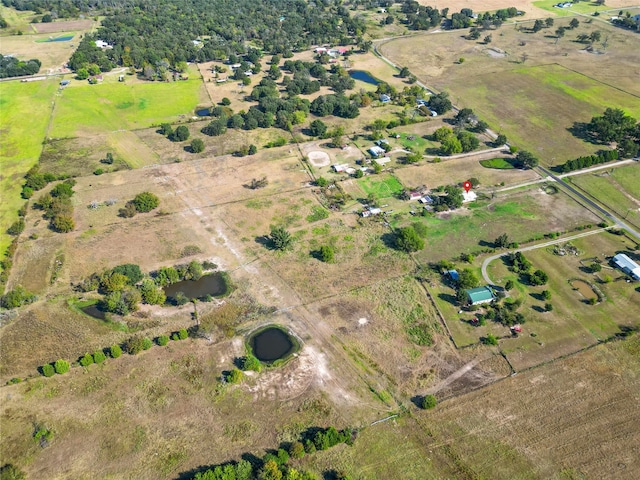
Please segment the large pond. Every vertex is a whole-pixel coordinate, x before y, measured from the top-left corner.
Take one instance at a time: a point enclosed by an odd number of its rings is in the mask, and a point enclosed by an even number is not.
[[[293,338],[284,330],[276,326],[272,326],[261,330],[252,335],[249,340],[249,345],[255,357],[262,362],[267,363],[272,363],[277,360],[284,358],[293,353],[298,349],[298,342]]]
[[[227,282],[223,274],[219,273],[205,275],[196,281],[190,280],[185,280],[175,283],[164,288],[164,292],[168,298],[174,298],[178,292],[182,292],[189,299],[206,297],[208,295],[215,297],[223,295],[227,293],[228,287]]]
[[[86,314],[94,318],[101,320],[106,320],[106,313],[98,308],[97,304],[92,304],[81,308],[81,311]]]
[[[360,70],[350,70],[349,73],[350,77],[357,80],[374,85],[379,85],[380,81],[374,77],[368,72]]]

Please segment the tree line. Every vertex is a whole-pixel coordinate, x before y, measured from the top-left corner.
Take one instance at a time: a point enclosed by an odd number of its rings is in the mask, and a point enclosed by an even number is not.
[[[23,61],[11,56],[4,56],[0,55],[0,78],[6,78],[38,74],[42,63],[37,59],[32,59],[27,61]]]

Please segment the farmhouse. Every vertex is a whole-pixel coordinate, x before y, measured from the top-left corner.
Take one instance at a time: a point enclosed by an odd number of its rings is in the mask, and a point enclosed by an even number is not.
[[[111,49],[114,47],[106,42],[98,39],[99,40],[95,40],[94,44],[95,42],[96,47],[103,49]]]
[[[382,213],[382,209],[375,207],[370,207],[366,210],[365,210],[361,213],[362,217],[368,217],[378,215]]]
[[[492,302],[496,297],[494,291],[489,286],[480,287],[466,290],[464,291],[467,295],[468,302],[472,305],[478,305]]]
[[[415,190],[409,192],[409,199],[412,200],[420,200],[422,197],[422,192]]]
[[[640,281],[640,265],[639,265],[628,257],[626,254],[618,254],[613,257],[613,263],[621,270],[625,273],[631,276],[635,281]]]

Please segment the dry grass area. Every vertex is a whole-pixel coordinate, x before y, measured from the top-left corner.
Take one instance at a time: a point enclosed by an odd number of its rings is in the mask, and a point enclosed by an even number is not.
[[[2,37],[2,47],[4,55],[11,54],[24,61],[35,58],[39,59],[42,63],[41,68],[39,73],[68,73],[68,70],[62,67],[69,59],[80,41],[80,32],[72,31],[67,31],[68,35],[75,34],[75,37],[71,41],[51,42],[35,42],[38,40],[45,40],[49,38],[50,34],[17,35]]]
[[[405,65],[426,84],[451,93],[452,102],[461,107],[471,107],[497,131],[505,133],[511,142],[537,153],[545,164],[554,164],[597,150],[596,146],[587,144],[572,136],[567,130],[574,122],[586,121],[603,110],[602,98],[607,98],[607,106],[621,107],[637,115],[637,97],[640,93],[635,78],[639,75],[640,55],[636,47],[637,41],[633,33],[613,27],[604,22],[579,17],[581,25],[574,30],[570,30],[557,42],[551,29],[534,34],[506,25],[492,32],[493,41],[488,45],[464,39],[464,32],[456,31],[422,35],[389,41],[381,46],[381,51],[397,64]],[[588,33],[599,29],[608,46],[596,45],[601,54],[593,54],[585,51],[585,45],[575,42],[576,35]],[[553,28],[567,25],[570,19],[557,19]],[[457,62],[461,56],[465,59],[464,63]]]
[[[42,33],[47,34],[57,32],[71,32],[88,30],[94,26],[94,20],[68,20],[66,21],[58,21],[47,23],[39,23],[34,25],[34,27],[38,33]]]

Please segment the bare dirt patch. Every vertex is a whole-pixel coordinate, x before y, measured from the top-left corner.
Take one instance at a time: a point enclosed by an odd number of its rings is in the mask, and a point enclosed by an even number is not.
[[[70,21],[59,21],[47,23],[39,23],[32,25],[39,33],[67,32],[84,31],[90,29],[94,23],[92,20],[74,20]]]
[[[324,167],[330,165],[331,160],[328,153],[321,151],[312,151],[307,154],[309,160],[314,167]]]

